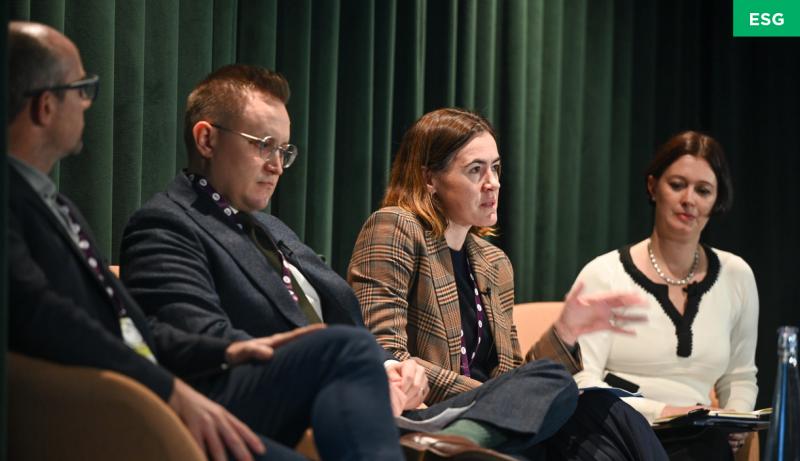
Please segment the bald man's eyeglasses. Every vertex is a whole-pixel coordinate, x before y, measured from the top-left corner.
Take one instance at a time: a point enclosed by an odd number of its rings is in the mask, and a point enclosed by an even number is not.
[[[37,96],[46,91],[51,91],[78,90],[81,98],[87,100],[94,101],[99,93],[99,76],[95,75],[90,75],[80,80],[65,84],[41,88],[28,91],[23,95],[31,97]]]

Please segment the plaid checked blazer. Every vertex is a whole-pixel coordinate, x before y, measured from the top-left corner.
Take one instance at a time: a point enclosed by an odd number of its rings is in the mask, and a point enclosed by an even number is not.
[[[376,337],[379,343],[401,361],[412,357],[426,368],[431,391],[425,401],[430,405],[479,386],[480,382],[460,374],[460,336],[461,324],[459,302],[450,253],[445,240],[434,238],[413,213],[397,207],[388,207],[377,211],[365,223],[356,242],[348,273],[348,280],[360,302],[365,324]],[[490,376],[495,377],[522,364],[523,360],[513,319],[514,293],[512,264],[503,251],[473,234],[469,234],[465,243],[468,257],[476,278],[496,349],[498,364]],[[546,357],[562,364],[572,373],[582,370],[579,353],[574,357],[551,328],[525,356],[525,361]]]

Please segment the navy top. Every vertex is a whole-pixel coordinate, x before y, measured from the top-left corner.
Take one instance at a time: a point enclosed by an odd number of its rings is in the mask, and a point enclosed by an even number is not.
[[[467,350],[467,357],[471,357],[477,343],[477,315],[473,283],[469,276],[469,270],[465,248],[459,251],[450,250],[458,294],[461,318],[461,324]],[[483,325],[481,342],[476,355],[470,366],[470,374],[473,379],[484,382],[490,378],[492,370],[498,365],[498,361],[489,323],[487,320]]]

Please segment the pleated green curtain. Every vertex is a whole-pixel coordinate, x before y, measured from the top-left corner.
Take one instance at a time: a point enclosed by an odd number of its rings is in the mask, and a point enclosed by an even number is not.
[[[88,217],[106,254],[116,259],[121,232],[130,214],[154,193],[163,189],[186,162],[181,132],[184,101],[189,89],[214,67],[233,62],[259,64],[285,73],[291,85],[292,141],[302,149],[298,161],[282,177],[270,209],[341,273],[345,272],[357,232],[381,199],[393,153],[403,132],[425,111],[452,104],[481,112],[497,126],[503,166],[498,243],[515,265],[516,301],[559,299],[566,292],[581,267],[596,255],[648,236],[652,219],[640,176],[655,147],[675,132],[686,129],[705,130],[720,140],[730,156],[737,193],[736,204],[729,216],[712,219],[704,238],[708,243],[743,256],[755,270],[762,304],[758,358],[762,387],[760,405],[769,404],[774,356],[774,331],[778,324],[800,324],[794,292],[795,261],[800,259],[797,174],[800,155],[800,42],[796,39],[735,39],[731,30],[731,0],[194,0],[11,0],[10,17],[45,22],[65,31],[81,48],[86,70],[102,75],[101,96],[86,114],[85,149],[81,155],[64,161],[54,175],[63,191],[75,200]]]
[[[625,240],[628,225],[591,211],[610,194],[605,174],[580,182],[581,170],[610,173],[612,160],[627,163],[631,152],[610,149],[612,133],[626,133],[630,122],[626,117],[628,85],[613,86],[613,70],[630,68],[630,52],[615,52],[631,29],[631,16],[615,22],[616,10],[627,11],[632,7],[624,2],[548,1],[411,0],[287,1],[252,0],[182,1],[19,0],[12,2],[12,17],[45,22],[63,30],[81,48],[86,69],[102,75],[102,94],[87,114],[84,153],[63,162],[54,174],[62,191],[75,199],[87,215],[105,252],[115,258],[121,233],[130,214],[167,183],[186,163],[181,131],[184,100],[191,87],[215,67],[234,62],[258,64],[284,72],[291,84],[292,141],[301,148],[301,157],[284,175],[270,208],[343,274],[360,226],[381,201],[393,153],[403,132],[424,112],[444,106],[461,106],[482,112],[497,126],[504,167],[499,243],[510,253],[517,270],[518,300],[560,297],[586,257]],[[586,143],[601,147],[584,156]],[[587,207],[580,197],[596,201]],[[574,225],[584,219],[588,226]]]

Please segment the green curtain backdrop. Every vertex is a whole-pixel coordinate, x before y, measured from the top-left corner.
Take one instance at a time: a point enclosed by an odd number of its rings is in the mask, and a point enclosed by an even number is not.
[[[515,265],[517,302],[561,298],[582,266],[595,256],[646,236],[652,224],[640,174],[656,146],[674,132],[689,128],[705,130],[719,139],[729,152],[738,196],[732,214],[712,221],[704,240],[743,256],[755,270],[762,302],[758,359],[762,391],[759,405],[769,404],[775,360],[775,328],[780,324],[800,324],[794,288],[799,256],[796,176],[800,149],[799,124],[800,39],[732,39],[731,0],[696,1],[684,0],[328,0],[11,0],[10,17],[42,21],[65,31],[81,48],[86,69],[102,76],[101,96],[87,114],[84,153],[63,162],[55,175],[61,187],[85,212],[105,252],[115,260],[120,236],[128,216],[185,165],[181,133],[184,100],[190,88],[212,69],[232,61],[258,64],[284,72],[291,84],[292,141],[302,149],[298,161],[283,176],[270,208],[343,275],[362,221],[379,205],[394,150],[403,131],[423,112],[451,104],[483,112],[497,127],[504,166],[499,243]]]
[[[596,209],[607,208],[610,195],[627,196],[627,173],[610,166],[629,163],[633,150],[611,148],[613,133],[625,140],[630,129],[630,84],[614,85],[616,70],[631,71],[632,2],[543,1],[401,1],[369,0],[331,1],[270,1],[256,0],[180,1],[12,0],[11,17],[43,21],[62,30],[80,46],[87,71],[102,75],[102,94],[88,113],[84,153],[63,163],[54,175],[63,190],[83,208],[106,252],[115,260],[121,234],[129,215],[185,165],[185,151],[180,133],[184,100],[190,88],[214,67],[233,62],[254,63],[277,69],[286,75],[291,85],[292,141],[302,149],[300,158],[283,178],[270,208],[343,274],[361,224],[379,204],[399,137],[420,114],[439,107],[456,105],[480,111],[497,126],[504,164],[499,243],[510,253],[516,268],[519,300],[560,298],[585,259],[628,238],[628,215],[612,220]],[[598,146],[585,156],[587,145]],[[588,170],[600,175],[581,175]]]

